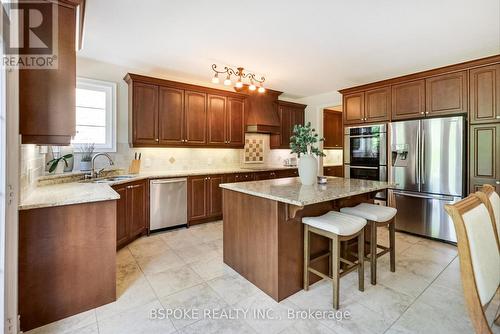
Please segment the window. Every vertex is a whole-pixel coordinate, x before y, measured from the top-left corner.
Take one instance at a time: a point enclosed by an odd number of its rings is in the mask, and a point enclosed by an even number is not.
[[[102,81],[84,78],[77,78],[76,99],[76,134],[72,141],[73,146],[78,147],[82,144],[87,143],[95,143],[95,151],[106,152],[116,152],[116,84],[111,82]]]

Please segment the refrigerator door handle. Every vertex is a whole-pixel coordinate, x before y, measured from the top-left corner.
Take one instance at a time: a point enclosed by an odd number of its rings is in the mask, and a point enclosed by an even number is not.
[[[456,198],[452,196],[440,195],[430,195],[417,193],[413,193],[401,191],[393,190],[393,193],[396,194],[404,196],[419,198],[428,199],[433,199],[449,201],[452,201]]]
[[[422,161],[421,162],[421,184],[425,184],[425,131],[422,127],[421,142],[421,154],[420,156]]]
[[[420,162],[419,146],[420,138],[420,125],[417,129],[417,133],[415,145],[415,153],[416,151],[415,158],[416,161],[415,166],[415,182],[416,184],[420,184],[419,166]]]

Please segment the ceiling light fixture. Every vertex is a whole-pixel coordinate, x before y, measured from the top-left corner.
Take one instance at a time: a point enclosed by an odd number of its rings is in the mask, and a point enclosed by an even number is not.
[[[218,76],[220,74],[225,74],[226,78],[223,83],[228,86],[232,84],[231,75],[233,75],[238,78],[235,84],[235,88],[242,88],[244,84],[244,79],[247,79],[249,81],[249,85],[248,89],[252,91],[256,91],[257,87],[255,83],[259,84],[258,93],[263,93],[267,90],[262,86],[265,80],[264,76],[257,78],[255,74],[250,72],[245,72],[243,67],[239,67],[235,70],[229,67],[224,67],[224,70],[218,70],[216,64],[212,64],[212,69],[215,73],[213,79],[212,77],[212,82],[216,84],[220,83]]]

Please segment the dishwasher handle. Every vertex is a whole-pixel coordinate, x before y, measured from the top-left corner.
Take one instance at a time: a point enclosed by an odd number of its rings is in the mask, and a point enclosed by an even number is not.
[[[187,179],[185,178],[177,178],[175,179],[162,179],[150,180],[151,184],[161,184],[174,183],[187,182]]]

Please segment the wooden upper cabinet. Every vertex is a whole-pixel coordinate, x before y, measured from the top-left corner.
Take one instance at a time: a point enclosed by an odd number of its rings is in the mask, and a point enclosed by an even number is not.
[[[229,97],[227,99],[227,109],[226,132],[226,137],[229,145],[236,147],[243,147],[245,138],[244,131],[244,123],[245,103],[244,99],[241,99]]]
[[[207,103],[207,95],[204,93],[193,91],[185,91],[185,140],[189,143],[197,143],[202,144],[206,143],[206,131],[207,109],[206,107]]]
[[[72,137],[76,134],[76,106],[75,102],[76,82],[76,40],[77,8],[70,5],[58,5],[54,3],[53,6],[57,6],[58,18],[57,46],[58,48],[57,69],[19,69],[19,131],[23,144],[69,145]],[[24,37],[28,39],[28,34]]]
[[[159,144],[181,144],[184,137],[184,90],[159,86]]]
[[[500,121],[500,64],[496,64],[494,65],[486,66],[470,70],[469,74],[470,80],[470,122],[474,124]]]
[[[417,118],[425,116],[425,80],[418,80],[394,85],[392,87],[392,120]]]
[[[500,122],[489,124],[484,124],[472,125],[470,128],[470,141],[469,146],[470,164],[469,168],[470,172],[469,181],[469,192],[475,192],[484,184],[490,184],[496,187],[497,192],[500,192]]]
[[[348,94],[343,96],[343,106],[344,124],[351,124],[362,123],[365,117],[364,114],[364,92],[360,92],[356,93]]]
[[[207,131],[208,135],[207,142],[209,144],[222,145],[227,142],[226,137],[226,116],[227,100],[225,96],[213,95],[209,94],[207,99],[208,103],[207,110]]]
[[[444,115],[462,113],[466,113],[468,108],[467,71],[458,72],[432,77],[425,80],[426,90],[426,115],[430,116],[439,115]]]
[[[149,84],[139,83],[134,83],[133,85],[132,102],[134,111],[132,115],[133,121],[133,142],[142,145],[153,145],[159,142],[158,131],[158,86]]]
[[[293,129],[295,125],[304,125],[305,114],[305,105],[298,104],[289,102],[279,101],[278,104],[278,113],[280,121],[280,134],[272,134],[270,138],[270,149],[289,149],[290,145],[290,138],[293,134]]]
[[[391,88],[388,86],[379,88],[366,91],[364,97],[365,103],[364,114],[365,122],[375,122],[388,121],[390,117],[391,111]]]
[[[342,112],[330,110],[324,110],[323,115],[323,136],[325,139],[323,146],[325,148],[342,148],[343,144],[343,135],[342,116]]]

